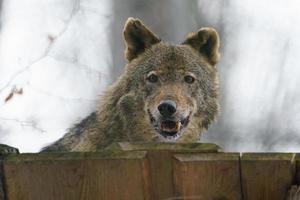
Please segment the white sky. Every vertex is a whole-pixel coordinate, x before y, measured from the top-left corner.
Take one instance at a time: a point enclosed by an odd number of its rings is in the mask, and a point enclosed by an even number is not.
[[[0,45],[0,142],[17,147],[23,152],[36,152],[43,146],[61,137],[74,122],[78,121],[95,109],[96,99],[111,81],[111,68],[113,56],[111,54],[109,36],[109,28],[113,14],[111,0],[21,0],[4,0],[1,16]],[[222,57],[219,65],[222,95],[222,113],[217,124],[206,133],[202,141],[218,143],[228,151],[300,151],[300,65],[300,1],[296,0],[243,0],[217,1],[199,0],[199,12],[204,13],[209,23],[222,27]],[[8,98],[12,92],[14,96]]]
[[[49,0],[45,1],[35,0],[8,0],[3,2],[2,25],[0,44],[0,143],[5,143],[17,147],[24,152],[37,152],[40,148],[62,136],[67,128],[73,123],[81,119],[95,108],[96,99],[110,81],[110,73],[109,68],[111,61],[111,57],[108,42],[108,34],[106,29],[109,25],[109,17],[111,10],[109,1],[102,1],[92,0],[86,1],[62,0]],[[12,91],[16,91],[10,100],[4,102]],[[23,89],[22,95],[16,92]]]

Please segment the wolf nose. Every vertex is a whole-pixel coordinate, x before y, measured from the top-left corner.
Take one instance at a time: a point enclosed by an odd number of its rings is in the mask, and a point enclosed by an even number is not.
[[[167,116],[172,116],[176,111],[176,103],[174,101],[168,100],[164,100],[166,101],[162,101],[158,107],[158,109],[161,115],[164,116],[169,117]]]

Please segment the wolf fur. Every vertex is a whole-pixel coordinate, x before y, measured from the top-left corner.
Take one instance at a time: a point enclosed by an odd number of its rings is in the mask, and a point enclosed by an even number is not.
[[[113,85],[109,88],[99,100],[96,111],[71,128],[63,137],[49,146],[45,147],[42,151],[94,151],[105,148],[113,142],[124,141],[150,141],[173,142],[194,142],[199,140],[201,135],[217,117],[219,108],[218,81],[218,75],[216,65],[219,60],[219,36],[213,28],[202,28],[195,32],[188,34],[182,45],[173,45],[163,42],[138,19],[128,18],[124,28],[124,37],[126,45],[125,56],[128,61],[125,71]],[[160,105],[166,105],[164,109],[157,110]]]

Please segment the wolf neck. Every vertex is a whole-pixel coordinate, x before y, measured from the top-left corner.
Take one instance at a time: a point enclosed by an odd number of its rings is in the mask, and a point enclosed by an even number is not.
[[[114,142],[121,141],[139,140],[138,135],[139,130],[143,127],[147,126],[140,121],[145,118],[143,110],[144,106],[144,102],[140,101],[138,96],[132,92],[132,88],[129,88],[130,84],[125,74],[104,94],[104,98],[98,106],[97,111],[97,119],[100,125],[99,130],[104,138],[96,138],[100,144],[109,144]]]

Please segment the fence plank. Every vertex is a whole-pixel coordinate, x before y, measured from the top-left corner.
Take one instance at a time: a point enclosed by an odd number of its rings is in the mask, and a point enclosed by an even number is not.
[[[4,180],[4,174],[3,165],[3,161],[6,156],[10,154],[19,154],[19,150],[18,149],[4,144],[0,144],[0,200],[4,200],[6,199],[5,195]]]
[[[212,200],[241,200],[240,170],[239,169],[239,153],[208,153],[206,154],[178,154],[174,155],[174,179],[177,199],[183,199]]]
[[[295,154],[289,153],[246,153],[242,155],[241,162],[242,186],[243,186],[244,200],[284,200],[287,192],[290,187],[295,180]]]
[[[49,154],[24,154],[17,156],[9,156],[4,163],[4,169],[6,181],[7,200],[54,200],[87,200],[92,199],[127,200],[154,199],[151,197],[152,191],[149,175],[148,162],[146,158],[146,152],[131,152],[115,153],[112,155],[105,155],[101,153]]]
[[[287,191],[293,183],[296,183],[296,177],[300,177],[300,158],[295,158],[295,154],[287,153],[245,153],[241,158],[239,153],[220,153],[218,146],[209,144],[185,144],[120,143],[113,145],[109,151],[91,153],[55,153],[8,155],[1,156],[3,168],[0,168],[0,175],[4,174],[5,198],[0,186],[0,200],[48,200],[52,199],[61,200],[75,200],[104,199],[115,200],[166,199],[229,200],[284,200]],[[297,175],[295,171],[297,167]]]
[[[222,148],[217,145],[212,143],[167,143],[159,142],[161,143],[153,142],[119,142],[112,144],[109,148],[110,150],[129,151],[143,150],[150,151],[160,151],[181,152],[186,152],[190,153],[194,152],[209,153],[213,153],[222,152]]]
[[[134,143],[122,142],[113,144],[110,148],[112,150],[128,151],[147,150],[148,153],[147,156],[149,163],[150,169],[151,181],[153,184],[153,198],[156,200],[167,199],[171,198],[175,196],[173,180],[173,165],[172,163],[173,159],[172,155],[177,152],[190,154],[191,153],[205,153],[212,152],[216,153],[221,151],[220,147],[214,144],[194,143],[139,143]]]
[[[0,155],[0,200],[5,200],[5,195],[4,190],[5,192],[4,187],[4,178],[3,165],[3,161],[4,157],[1,153]]]
[[[296,163],[296,184],[299,185],[300,185],[300,153],[296,153],[295,159]]]

